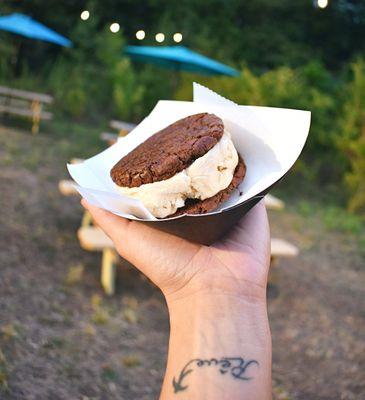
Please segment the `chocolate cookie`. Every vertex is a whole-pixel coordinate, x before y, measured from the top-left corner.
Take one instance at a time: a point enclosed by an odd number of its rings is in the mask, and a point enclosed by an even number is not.
[[[196,159],[204,155],[219,141],[223,134],[224,130],[223,120],[213,114],[201,113],[184,118],[170,125],[152,136],[120,160],[112,169],[110,173],[112,179],[117,185],[130,188],[140,186],[144,184],[156,182],[168,179],[190,166]]]
[[[215,195],[211,197],[204,200],[190,199],[186,199],[185,206],[179,209],[172,215],[170,217],[178,216],[184,214],[203,214],[212,211],[229,198],[230,194],[236,189],[243,180],[246,172],[246,167],[244,162],[239,155],[239,161],[236,168],[234,172],[233,178],[230,184],[227,188],[222,190]]]

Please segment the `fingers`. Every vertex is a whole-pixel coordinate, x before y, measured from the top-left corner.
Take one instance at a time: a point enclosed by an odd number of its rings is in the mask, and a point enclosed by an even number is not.
[[[109,237],[113,240],[120,234],[124,232],[128,228],[129,220],[116,216],[116,215],[104,210],[90,204],[84,198],[80,201],[84,208],[88,210],[91,214],[95,223],[100,226]]]
[[[82,204],[91,214],[94,220],[105,232],[113,241],[119,254],[137,267],[159,286],[163,277],[161,274],[168,274],[179,266],[187,264],[199,249],[199,246],[182,239],[155,229],[136,221],[130,221],[94,206],[82,199]]]
[[[243,229],[249,236],[254,237],[258,240],[263,241],[268,239],[269,233],[269,227],[266,209],[265,205],[264,200],[262,200],[254,206],[246,215],[241,218],[237,225],[239,227]]]
[[[247,214],[243,216],[227,237],[223,239],[220,243],[217,243],[217,247],[223,247],[227,250],[235,250],[240,249],[246,253],[250,254],[252,258],[260,262],[265,268],[269,266],[270,252],[270,232],[266,210],[263,199],[252,208]]]

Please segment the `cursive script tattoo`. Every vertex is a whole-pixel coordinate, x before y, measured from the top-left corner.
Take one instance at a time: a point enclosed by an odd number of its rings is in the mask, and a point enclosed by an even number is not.
[[[255,363],[259,367],[258,361],[254,360],[246,360],[240,357],[223,357],[219,359],[214,358],[208,359],[193,359],[188,362],[183,368],[177,380],[174,376],[172,384],[174,389],[174,394],[185,390],[189,387],[184,381],[187,375],[194,371],[194,367],[215,366],[218,367],[219,372],[223,375],[228,373],[232,377],[243,381],[247,381],[253,378],[246,375],[247,368]]]

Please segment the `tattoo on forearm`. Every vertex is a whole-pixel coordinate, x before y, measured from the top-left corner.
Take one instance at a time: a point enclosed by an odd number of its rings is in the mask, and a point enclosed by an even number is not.
[[[174,376],[173,383],[174,394],[185,390],[189,387],[186,383],[185,379],[187,375],[194,371],[194,367],[205,367],[214,366],[218,367],[219,372],[223,375],[228,373],[228,375],[235,379],[238,379],[243,381],[247,381],[252,379],[252,377],[246,375],[247,370],[249,366],[255,365],[259,366],[258,361],[254,360],[246,360],[240,357],[223,357],[219,359],[214,358],[208,359],[192,359],[183,367],[177,380]]]

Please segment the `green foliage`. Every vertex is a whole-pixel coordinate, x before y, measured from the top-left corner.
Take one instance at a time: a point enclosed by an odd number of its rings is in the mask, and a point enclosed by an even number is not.
[[[6,78],[12,75],[13,65],[15,61],[16,53],[16,49],[14,44],[9,41],[3,40],[2,41],[0,37],[0,55],[1,53],[0,62],[0,81],[4,82]]]
[[[365,52],[365,41],[360,39],[365,37],[365,2],[357,0],[331,0],[327,9],[314,8],[312,0],[257,0],[253,1],[231,0],[227,1],[215,0],[192,0],[174,1],[152,0],[137,2],[130,0],[119,1],[109,0],[86,2],[82,0],[76,0],[64,2],[57,0],[34,0],[30,1],[7,2],[14,4],[9,8],[31,15],[69,37],[82,9],[91,9],[91,18],[83,24],[89,25],[98,17],[98,27],[117,20],[126,32],[130,44],[139,43],[135,37],[136,30],[143,28],[147,34],[144,44],[156,44],[153,37],[155,32],[163,32],[167,35],[164,44],[173,45],[172,34],[180,30],[184,36],[184,44],[207,55],[237,66],[244,61],[251,67],[263,71],[285,65],[296,67],[318,58],[329,68],[334,70],[344,65],[356,55]]]
[[[142,86],[138,83],[138,79],[128,59],[122,57],[124,42],[122,34],[112,35],[108,29],[98,31],[98,22],[95,18],[86,23],[81,21],[76,26],[71,36],[74,43],[74,48],[62,53],[51,70],[48,79],[48,89],[55,96],[58,109],[74,118],[81,118],[92,115],[97,119],[101,109],[104,119],[107,115],[128,119],[138,119],[143,111],[141,105],[144,91]]]
[[[364,225],[359,217],[346,211],[342,208],[335,206],[330,206],[323,209],[323,220],[325,227],[329,230],[334,230],[341,231],[347,233],[358,234],[363,231]]]
[[[351,65],[351,73],[346,73],[346,63],[365,51],[365,41],[356,40],[365,35],[364,5],[360,2],[332,1],[325,10],[315,8],[310,0],[258,0],[254,2],[207,0],[186,0],[177,2],[147,1],[142,6],[128,0],[121,5],[111,0],[86,2],[75,1],[67,7],[55,0],[49,0],[46,8],[44,0],[37,0],[17,6],[16,10],[29,14],[69,37],[75,46],[67,50],[17,37],[8,33],[0,33],[0,81],[10,86],[41,92],[48,92],[54,95],[55,103],[52,107],[56,115],[53,127],[61,121],[87,122],[88,126],[99,127],[112,118],[138,122],[153,108],[157,100],[173,98],[191,100],[192,81],[197,81],[240,104],[251,104],[312,110],[311,132],[303,153],[292,174],[296,186],[299,176],[306,188],[336,188],[336,199],[346,200],[351,211],[363,212],[365,207],[365,62],[360,59]],[[155,44],[152,33],[160,31],[166,34],[165,45],[171,45],[173,32],[182,31],[184,38],[183,44],[197,51],[240,69],[242,73],[237,77],[212,77],[183,73],[131,62],[123,54],[124,43],[137,44],[134,34],[138,26],[148,33],[143,44]],[[124,33],[112,34],[107,27],[113,19],[123,26]],[[79,14],[83,7],[91,11],[90,19],[81,22]],[[64,130],[68,136],[74,135],[82,148],[85,136]],[[90,135],[93,142],[97,134],[90,127]],[[16,11],[8,5],[6,12]]]
[[[319,202],[304,200],[303,199],[294,203],[293,209],[306,218],[321,221],[323,224],[324,228],[330,231],[336,231],[356,235],[362,238],[365,231],[365,221],[361,216],[354,214],[341,207],[327,203],[323,201]]]
[[[340,150],[345,154],[348,167],[345,177],[345,181],[350,192],[349,209],[352,211],[361,211],[365,213],[365,61],[361,59],[352,64],[352,78],[345,91],[345,100],[340,119],[338,137],[338,142]]]
[[[127,120],[136,119],[141,116],[143,112],[142,101],[144,93],[144,87],[138,83],[138,79],[128,59],[124,58],[117,62],[114,69],[113,84],[113,97],[116,117]]]

